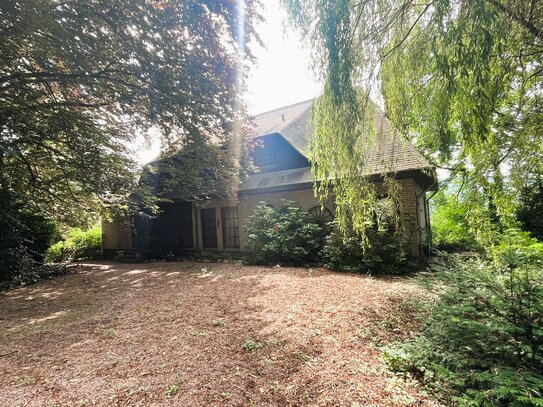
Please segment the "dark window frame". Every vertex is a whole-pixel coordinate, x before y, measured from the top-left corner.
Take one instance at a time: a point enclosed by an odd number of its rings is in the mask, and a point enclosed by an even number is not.
[[[240,249],[240,232],[239,221],[238,206],[230,206],[228,207],[221,207],[221,220],[222,224],[223,246],[224,249]]]
[[[254,153],[254,161],[256,165],[262,168],[267,168],[272,167],[277,165],[277,151],[275,143],[269,142],[261,146],[257,146]]]
[[[217,217],[217,213],[216,208],[202,208],[201,211],[202,233],[202,241],[204,249],[218,249]],[[213,214],[213,216],[210,215]]]

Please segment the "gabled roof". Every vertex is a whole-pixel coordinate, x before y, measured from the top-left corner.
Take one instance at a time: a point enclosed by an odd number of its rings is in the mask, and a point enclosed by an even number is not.
[[[258,136],[262,136],[275,133],[280,133],[284,137],[296,148],[303,154],[307,156],[308,148],[308,136],[311,130],[310,125],[311,111],[313,103],[313,99],[312,99],[256,115],[253,120],[256,126],[255,133]]]
[[[413,170],[428,169],[432,166],[415,148],[410,142],[401,136],[398,132],[394,132],[392,126],[382,111],[377,108],[374,118],[375,122],[376,138],[374,145],[368,150],[365,159],[366,167],[369,174],[378,174],[391,171],[399,172]],[[307,157],[309,146],[309,136],[312,132],[311,121],[312,108],[314,100],[312,99],[266,112],[255,116],[253,120],[256,126],[255,132],[257,136],[279,133],[299,151]]]

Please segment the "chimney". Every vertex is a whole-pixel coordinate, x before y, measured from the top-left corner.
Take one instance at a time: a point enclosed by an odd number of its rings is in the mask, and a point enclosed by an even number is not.
[[[285,122],[285,116],[283,113],[281,116],[282,122]]]

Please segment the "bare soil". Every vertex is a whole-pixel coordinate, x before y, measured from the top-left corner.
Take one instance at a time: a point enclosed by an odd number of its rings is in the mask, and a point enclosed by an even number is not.
[[[77,406],[88,405],[157,406],[168,405],[191,406],[425,406],[436,405],[416,385],[387,371],[379,347],[387,342],[413,335],[419,328],[412,303],[423,294],[405,278],[380,279],[327,271],[323,269],[252,267],[229,263],[166,263],[124,264],[101,262],[76,266],[76,273],[0,294],[0,406]]]

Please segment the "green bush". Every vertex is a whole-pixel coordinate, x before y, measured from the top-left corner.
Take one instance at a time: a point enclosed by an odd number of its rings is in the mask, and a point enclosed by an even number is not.
[[[318,261],[325,234],[323,227],[307,212],[299,208],[292,201],[283,201],[281,205],[277,208],[268,207],[265,202],[260,202],[247,222],[248,238],[248,244],[252,252],[248,259],[253,262],[260,264],[284,264],[301,265]]]
[[[412,373],[447,403],[464,405],[489,406],[543,406],[543,270],[541,262],[533,258],[529,259],[521,253],[513,251],[506,256],[507,264],[501,262],[485,263],[481,259],[455,256],[437,268],[438,273],[431,286],[434,292],[441,292],[435,304],[430,307],[425,328],[418,339],[384,350],[384,357],[392,370]]]
[[[34,281],[38,273],[46,251],[56,233],[56,227],[54,223],[27,205],[24,200],[18,198],[10,189],[0,188],[0,286],[5,287],[22,284],[28,281]]]
[[[321,257],[325,267],[335,270],[358,273],[377,274],[401,274],[412,270],[416,267],[416,262],[404,249],[399,242],[399,238],[389,231],[376,231],[370,234],[369,238],[371,246],[364,249],[361,239],[352,232],[345,236],[335,228],[330,235],[326,237],[325,244],[321,252]]]
[[[86,231],[76,228],[70,229],[65,240],[60,241],[50,246],[47,252],[46,260],[51,263],[55,263],[83,259],[96,258],[102,256],[102,235],[100,225]]]
[[[530,233],[517,229],[509,229],[500,236],[498,243],[489,250],[493,260],[499,264],[506,266],[519,267],[526,263],[533,264],[537,264],[543,261],[543,242],[532,237]]]
[[[517,211],[517,218],[521,224],[523,229],[531,233],[535,237],[540,240],[543,240],[543,179],[538,179],[537,181],[527,186],[522,190]]]
[[[467,205],[453,195],[444,191],[437,194],[432,201],[431,225],[432,231],[432,242],[435,247],[441,250],[452,251],[479,251],[480,247],[476,241],[475,236],[470,232],[468,223],[466,217]]]

